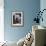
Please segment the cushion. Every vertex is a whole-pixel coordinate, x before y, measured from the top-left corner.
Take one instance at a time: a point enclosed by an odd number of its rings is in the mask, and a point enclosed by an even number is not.
[[[17,46],[23,46],[25,38],[26,37],[22,38],[17,42]]]

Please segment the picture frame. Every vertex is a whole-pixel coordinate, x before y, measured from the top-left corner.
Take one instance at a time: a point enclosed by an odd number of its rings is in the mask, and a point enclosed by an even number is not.
[[[23,26],[24,16],[23,17],[23,12],[12,12],[12,26]]]

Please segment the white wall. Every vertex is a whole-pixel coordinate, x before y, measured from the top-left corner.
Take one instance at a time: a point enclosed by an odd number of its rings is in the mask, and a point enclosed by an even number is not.
[[[46,9],[46,0],[40,0],[40,10],[43,11],[41,10]],[[46,11],[43,12],[43,17],[44,21],[42,21],[44,22],[40,21],[40,24],[46,27]]]
[[[4,7],[3,9],[4,5],[4,0],[0,0],[0,42],[4,41]]]

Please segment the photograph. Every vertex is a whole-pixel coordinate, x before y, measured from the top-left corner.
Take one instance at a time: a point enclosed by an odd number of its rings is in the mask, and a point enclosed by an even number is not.
[[[12,25],[15,26],[23,26],[23,12],[12,12]]]
[[[46,0],[0,0],[0,46],[46,46]],[[4,3],[3,4],[3,2],[4,2]]]

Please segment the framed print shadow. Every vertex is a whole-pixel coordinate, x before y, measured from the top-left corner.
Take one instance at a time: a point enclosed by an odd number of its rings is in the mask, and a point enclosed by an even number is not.
[[[24,17],[23,16],[23,12],[12,12],[12,26],[23,26]]]

